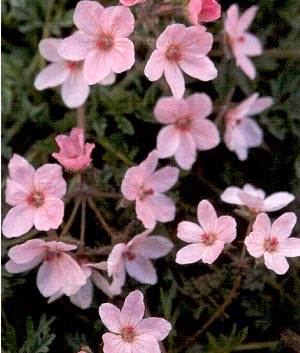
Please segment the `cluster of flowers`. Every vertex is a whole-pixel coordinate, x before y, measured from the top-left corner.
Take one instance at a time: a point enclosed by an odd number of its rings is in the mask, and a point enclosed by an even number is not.
[[[175,23],[168,26],[157,38],[156,47],[145,66],[144,73],[150,81],[157,81],[163,74],[174,96],[159,99],[154,109],[154,117],[165,126],[158,133],[156,147],[142,163],[127,170],[121,186],[122,195],[129,201],[134,201],[137,218],[142,222],[146,230],[132,238],[129,242],[115,244],[105,262],[91,262],[88,256],[81,254],[76,245],[66,243],[61,239],[32,239],[11,248],[8,253],[7,271],[11,273],[25,272],[40,265],[37,275],[37,286],[42,295],[51,302],[66,294],[72,303],[84,309],[91,305],[94,285],[110,297],[120,294],[125,283],[127,274],[141,283],[157,284],[157,273],[151,261],[169,253],[173,246],[171,241],[159,235],[151,235],[157,222],[168,222],[174,220],[176,212],[175,202],[165,194],[178,181],[179,171],[178,167],[166,166],[156,171],[159,158],[174,157],[179,167],[186,170],[191,169],[196,159],[196,152],[212,149],[220,143],[220,134],[215,123],[206,118],[212,113],[212,100],[206,93],[196,93],[184,99],[185,85],[183,73],[203,81],[213,80],[217,75],[217,70],[207,55],[213,45],[213,37],[201,23],[219,19],[221,11],[220,5],[214,0],[190,0],[185,9],[192,26]],[[49,38],[41,41],[39,47],[41,55],[52,63],[39,73],[35,81],[35,87],[40,90],[61,85],[63,102],[72,109],[85,103],[92,84],[114,84],[117,74],[130,69],[135,63],[134,45],[128,38],[134,31],[135,19],[128,6],[143,2],[140,0],[122,0],[122,5],[105,8],[96,1],[78,1],[73,18],[78,31],[64,39]],[[46,164],[36,170],[23,158],[15,154],[9,163],[9,174],[6,191],[6,202],[12,207],[3,221],[3,234],[9,238],[22,236],[34,227],[40,232],[58,228],[63,222],[66,187],[62,167],[57,164]],[[292,201],[294,196],[286,192],[276,193],[266,198],[262,190],[246,185],[242,190],[236,187],[228,187],[221,196],[222,201],[237,204],[255,218],[251,231],[244,240],[249,254],[258,259],[264,257],[265,266],[279,274],[285,274],[289,267],[286,257],[300,256],[300,239],[289,237],[296,222],[296,215],[290,211],[277,218],[272,224],[266,212],[277,211]],[[110,304],[101,304],[99,311],[102,321],[112,333],[103,335],[105,353],[146,350],[160,353],[158,342],[165,338],[172,327],[165,319],[153,318],[143,319],[144,307],[142,292],[136,291],[129,294],[121,311]],[[187,221],[179,222],[177,237],[189,244],[177,252],[176,263],[187,264],[201,260],[205,263],[211,264],[217,259],[226,245],[234,241],[236,237],[236,220],[230,216],[217,216],[215,209],[208,200],[203,200],[198,204],[197,217],[200,225]],[[228,109],[224,117],[225,125],[224,143],[242,161],[247,159],[249,148],[261,145],[263,138],[262,130],[251,116],[262,112],[274,103],[271,97],[259,97],[259,93],[254,93],[234,108]],[[254,79],[256,74],[255,67],[249,57],[260,55],[263,50],[258,39],[247,31],[258,9],[254,5],[240,16],[237,5],[233,4],[227,11],[225,29],[236,63],[250,79]],[[90,166],[94,144],[84,142],[84,130],[74,127],[69,136],[61,135],[55,137],[61,151],[52,154],[63,167],[74,172],[81,172]]]

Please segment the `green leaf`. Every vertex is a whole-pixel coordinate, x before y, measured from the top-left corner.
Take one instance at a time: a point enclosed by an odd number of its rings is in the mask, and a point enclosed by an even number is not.
[[[122,131],[124,134],[133,135],[134,133],[134,128],[132,124],[129,120],[122,116],[115,116],[114,118],[117,124],[118,129]]]

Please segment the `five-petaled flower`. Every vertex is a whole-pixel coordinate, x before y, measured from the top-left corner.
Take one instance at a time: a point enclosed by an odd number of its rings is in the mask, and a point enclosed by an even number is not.
[[[245,239],[245,243],[250,254],[256,258],[264,257],[264,260],[266,267],[274,271],[278,274],[285,274],[289,267],[286,257],[293,257],[300,256],[300,239],[296,238],[289,238],[297,219],[295,214],[291,212],[286,212],[274,221],[272,225],[268,216],[266,213],[259,214],[254,222],[252,231]]]
[[[49,297],[58,292],[60,292],[69,296],[76,293],[80,287],[86,283],[86,278],[77,262],[68,254],[65,252],[76,249],[76,246],[54,241],[47,242],[41,239],[31,239],[20,245],[16,245],[9,250],[8,255],[11,259],[5,264],[6,270],[10,273],[21,273],[32,269],[42,263],[38,271],[37,278],[37,286],[39,290],[44,297]]]
[[[258,6],[252,6],[248,9],[239,17],[239,9],[237,4],[232,4],[227,11],[227,16],[225,20],[225,30],[227,34],[229,39],[229,43],[232,49],[233,54],[236,60],[236,65],[240,67],[249,78],[253,80],[256,75],[256,71],[255,67],[253,63],[248,57],[258,56],[262,54],[262,46],[259,39],[254,35],[248,32],[245,32],[252,22],[257,11]]]
[[[157,150],[160,158],[166,158],[174,155],[176,161],[180,167],[187,170],[191,168],[196,159],[196,150],[208,150],[217,146],[220,140],[218,130],[215,124],[205,118],[212,112],[212,103],[210,97],[204,93],[200,94],[196,93],[184,99],[177,100],[172,97],[161,98],[157,103],[154,110],[154,114],[157,120],[164,124],[168,124],[166,127],[162,128],[157,137]]]
[[[190,21],[193,25],[198,25],[200,21],[201,22],[208,22],[216,20],[221,17],[221,7],[219,3],[214,0],[189,0],[189,1],[185,8],[188,12],[188,17]]]
[[[104,344],[103,349],[104,353],[113,353],[128,352],[141,353],[143,352],[160,353],[159,341],[162,341],[169,333],[172,327],[168,321],[162,318],[151,317],[143,319],[145,308],[143,298],[143,294],[137,290],[130,293],[126,298],[122,309],[120,310],[115,306],[109,303],[102,304],[99,309],[99,314],[101,319],[104,324],[112,333],[106,333],[102,336]]]
[[[107,266],[108,274],[113,277],[113,281],[111,287],[112,294],[120,294],[122,286],[125,284],[126,272],[132,277],[141,283],[152,284],[157,284],[157,276],[156,271],[150,260],[151,259],[156,259],[166,255],[171,250],[173,246],[171,241],[161,236],[147,236],[153,231],[150,229],[136,236],[126,244],[122,243],[119,243],[115,245],[110,254],[107,261]]]
[[[217,75],[217,71],[213,63],[206,55],[211,49],[213,41],[212,35],[199,26],[186,27],[181,24],[173,24],[168,26],[162,34],[158,38],[156,43],[157,49],[151,55],[145,67],[145,75],[152,81],[156,81],[164,74],[167,81],[171,89],[173,96],[177,99],[182,98],[185,90],[185,83],[182,71],[193,77],[203,81],[213,80]]]
[[[79,30],[69,37],[63,40],[58,49],[59,54],[66,59],[75,61],[84,60],[83,69],[83,74],[88,84],[95,84],[107,77],[111,72],[120,73],[125,71],[131,68],[135,61],[133,44],[127,37],[133,32],[134,26],[134,18],[128,7],[122,6],[113,6],[105,9],[100,3],[92,1],[79,1],[76,6],[73,18],[75,24]]]
[[[200,225],[187,221],[179,222],[177,237],[182,240],[190,244],[179,250],[176,256],[176,262],[180,264],[189,264],[201,260],[205,263],[211,264],[215,261],[222,251],[225,244],[231,243],[236,238],[236,222],[234,218],[230,216],[223,216],[217,217],[214,207],[206,200],[202,200],[198,206],[197,214]]]
[[[14,207],[9,211],[4,219],[2,229],[4,236],[9,238],[14,237],[18,237],[28,232],[33,226],[39,230],[47,231],[51,229],[57,229],[62,222],[64,211],[64,204],[61,198],[66,194],[66,183],[62,175],[62,168],[57,164],[45,164],[36,170],[25,159],[15,153],[8,166],[9,170],[9,178],[7,179],[6,194],[6,203]]]
[[[257,147],[261,145],[263,141],[263,132],[259,125],[252,119],[248,117],[260,113],[271,106],[273,103],[273,97],[266,97],[258,98],[259,94],[256,92],[239,104],[233,109],[228,110],[225,117],[225,122],[226,128],[224,137],[224,141],[229,150],[235,152],[240,160],[243,161],[247,159],[248,155],[248,149],[252,147]]]
[[[80,128],[73,128],[70,133],[70,136],[62,135],[58,135],[55,139],[61,150],[57,153],[52,153],[52,156],[57,159],[59,163],[69,170],[78,171],[84,169],[89,166],[92,160],[91,157],[91,153],[95,146],[94,144],[90,143],[84,144],[84,130]]]
[[[242,189],[232,186],[227,188],[220,196],[222,200],[227,203],[234,204],[242,206],[246,206],[251,212],[255,213],[266,212],[270,212],[279,210],[284,207],[295,199],[295,197],[293,194],[286,192],[277,192],[267,197],[266,196],[265,192],[261,189],[256,188],[250,184],[246,184]]]
[[[176,182],[178,178],[179,168],[167,166],[155,172],[158,162],[158,152],[155,150],[150,152],[147,158],[139,165],[128,169],[122,182],[121,190],[125,198],[129,200],[136,200],[136,208],[137,218],[142,221],[146,228],[154,228],[156,221],[163,222],[167,222],[172,221],[175,217],[175,205],[173,201],[163,193],[170,189]]]

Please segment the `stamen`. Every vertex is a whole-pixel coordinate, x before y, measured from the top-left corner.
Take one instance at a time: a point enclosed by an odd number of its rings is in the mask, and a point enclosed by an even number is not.
[[[177,62],[181,60],[182,56],[181,51],[180,53],[180,48],[176,45],[171,45],[166,52],[166,57],[168,60]]]
[[[44,195],[40,192],[34,192],[34,193],[27,195],[26,200],[27,204],[31,206],[35,206],[37,208],[41,206],[44,202]]]

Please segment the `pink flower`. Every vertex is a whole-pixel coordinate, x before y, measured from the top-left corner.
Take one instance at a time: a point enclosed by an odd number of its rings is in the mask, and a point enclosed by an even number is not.
[[[136,208],[137,218],[142,221],[142,222],[146,228],[154,228],[156,221],[163,222],[172,221],[175,217],[175,204],[171,199],[163,194],[177,182],[179,172],[178,168],[167,166],[155,172],[158,161],[158,156],[157,151],[153,150],[148,156],[140,165],[128,169],[122,182],[121,191],[126,199],[136,201]]]
[[[176,262],[180,264],[189,264],[201,260],[205,263],[211,264],[215,261],[222,251],[225,244],[231,243],[236,238],[236,222],[234,218],[230,216],[225,216],[217,217],[216,213],[212,205],[206,200],[204,200],[199,203],[197,213],[198,219],[200,226],[192,222],[186,221],[179,223],[177,237],[182,240],[189,243],[191,243],[178,251],[176,257]]]
[[[198,25],[200,21],[201,22],[208,22],[216,20],[221,17],[221,6],[214,0],[191,0],[187,3],[186,9],[188,12],[188,17],[190,21],[193,25]]]
[[[133,32],[134,26],[134,17],[128,8],[123,6],[113,6],[105,9],[100,3],[92,1],[79,1],[76,6],[73,18],[75,24],[80,30],[64,40],[58,49],[60,55],[69,60],[84,60],[83,71],[84,77],[89,84],[94,84],[102,80],[108,76],[110,72],[119,73],[123,72],[131,68],[135,60],[133,43],[127,37]]]
[[[151,317],[143,319],[145,308],[143,300],[143,294],[137,290],[130,293],[126,298],[121,312],[117,307],[109,303],[102,304],[99,309],[99,314],[101,319],[104,324],[112,333],[106,333],[102,336],[104,344],[103,351],[105,353],[119,353],[121,352],[142,353],[146,352],[157,353],[161,352],[158,342],[164,339],[169,333],[172,327],[168,321],[162,318]]]
[[[286,273],[289,267],[286,257],[293,257],[300,256],[300,239],[296,238],[289,238],[293,228],[295,226],[297,219],[295,214],[291,212],[286,212],[274,221],[272,225],[267,214],[263,213],[258,215],[253,225],[253,230],[245,239],[245,243],[250,254],[256,258],[264,257],[264,260],[266,267],[274,271],[278,274],[282,274]]]
[[[86,279],[86,283],[81,286],[74,294],[70,295],[70,301],[75,305],[82,309],[86,309],[90,307],[92,302],[94,289],[93,284],[100,290],[108,296],[111,297],[110,285],[106,278],[100,274],[98,270],[107,270],[107,262],[95,263],[90,263],[85,259],[79,259],[79,265]],[[61,297],[64,293],[60,290],[53,295],[49,298],[48,303],[50,303]]]
[[[217,77],[217,71],[213,63],[206,55],[211,49],[213,41],[212,35],[199,26],[186,27],[181,24],[173,24],[168,26],[162,34],[158,38],[156,43],[157,49],[151,55],[145,67],[145,74],[150,81],[156,81],[164,74],[167,81],[171,89],[173,96],[177,99],[182,98],[185,90],[185,83],[182,71],[193,77],[203,81],[209,81]]]
[[[225,117],[226,128],[224,138],[225,143],[229,150],[235,152],[240,160],[243,161],[247,159],[248,155],[248,149],[252,147],[257,147],[261,145],[263,140],[263,134],[262,130],[256,122],[248,117],[260,113],[271,106],[273,103],[273,98],[267,97],[258,98],[258,93],[255,93],[243,101],[233,109],[228,110]]]
[[[139,282],[152,285],[157,283],[157,276],[156,271],[150,260],[151,259],[156,259],[166,255],[172,249],[173,245],[171,241],[161,236],[148,236],[153,230],[146,230],[146,231],[136,236],[126,244],[122,243],[115,245],[110,254],[107,261],[107,267],[109,276],[113,276],[113,281],[111,289],[113,294],[120,294],[122,286],[125,284],[126,272],[132,277]]]
[[[228,187],[221,195],[222,201],[232,204],[236,204],[242,206],[246,206],[252,213],[269,212],[276,211],[281,209],[287,205],[295,199],[295,197],[293,194],[286,192],[277,192],[271,195],[266,198],[263,190],[256,188],[250,184],[246,184],[242,189],[235,187]]]
[[[141,3],[147,1],[145,0],[120,0],[120,3],[125,6],[132,6],[138,3]]]
[[[58,135],[55,139],[60,148],[59,153],[52,153],[52,156],[58,160],[64,167],[70,170],[77,171],[84,169],[88,167],[92,161],[91,157],[91,153],[95,146],[94,144],[90,143],[84,144],[84,130],[80,128],[72,128],[71,132],[69,137],[65,135]]]
[[[157,120],[164,124],[169,124],[161,129],[157,137],[157,149],[159,158],[166,158],[174,155],[176,161],[180,167],[187,170],[191,168],[196,159],[196,150],[208,150],[217,146],[220,140],[219,133],[215,124],[207,119],[204,119],[212,112],[212,103],[210,97],[203,93],[201,94],[196,93],[185,99],[176,100],[173,97],[161,98],[157,103],[154,110],[154,114]]]
[[[76,249],[76,246],[54,241],[46,242],[40,239],[32,239],[34,240],[29,240],[22,244],[13,247],[9,250],[8,255],[11,259],[5,264],[6,270],[10,273],[21,273],[32,269],[42,263],[38,271],[37,278],[37,286],[39,290],[44,297],[48,297],[59,291],[67,295],[71,295],[77,292],[80,287],[86,282],[86,278],[77,262],[69,255],[64,252]]]
[[[236,60],[236,64],[240,67],[249,78],[253,80],[256,75],[256,70],[254,65],[249,58],[253,56],[258,56],[262,54],[262,46],[259,39],[254,35],[248,32],[245,32],[252,22],[257,11],[258,7],[256,6],[252,6],[243,13],[239,19],[239,9],[237,4],[232,4],[227,11],[227,16],[225,20],[225,30],[229,38],[229,43],[232,49],[233,54]]]
[[[50,229],[57,229],[62,222],[64,211],[64,204],[61,198],[66,194],[66,183],[62,176],[62,167],[56,164],[46,164],[36,170],[21,156],[14,154],[8,165],[9,171],[9,178],[7,179],[6,194],[6,203],[14,207],[9,211],[4,219],[2,229],[4,236],[9,238],[14,237],[18,237],[28,232],[34,225],[37,230],[47,231]]]

